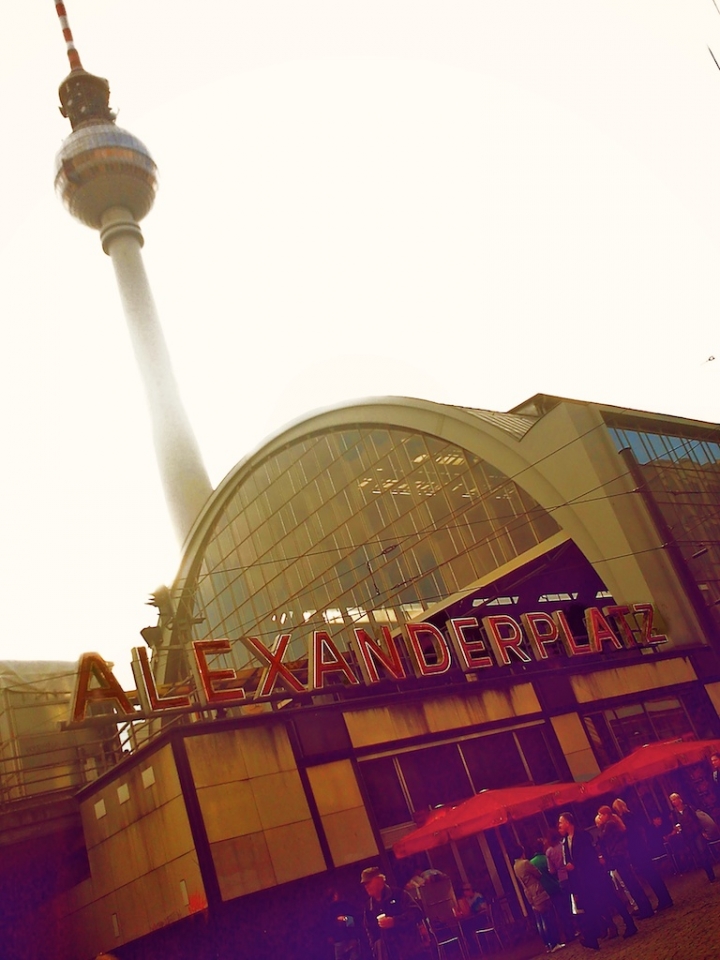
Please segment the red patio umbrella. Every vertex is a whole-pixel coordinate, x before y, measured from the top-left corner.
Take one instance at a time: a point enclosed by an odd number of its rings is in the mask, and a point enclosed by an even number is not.
[[[646,780],[685,766],[705,760],[714,752],[720,752],[720,740],[694,741],[673,740],[642,745],[628,756],[607,768],[594,778],[583,785],[583,794],[585,798],[596,797],[605,793],[621,791],[624,787]]]
[[[443,808],[421,827],[408,834],[393,845],[395,855],[401,858],[442,845],[453,839],[459,839],[500,825],[510,820],[517,820],[572,801],[581,797],[582,785],[577,783],[522,786],[483,791],[453,807]]]

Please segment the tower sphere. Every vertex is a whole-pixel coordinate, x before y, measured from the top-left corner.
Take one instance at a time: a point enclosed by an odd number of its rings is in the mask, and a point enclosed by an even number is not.
[[[100,230],[102,213],[113,207],[125,207],[138,222],[145,217],[152,207],[157,189],[157,167],[145,146],[139,139],[110,121],[90,120],[77,127],[64,142],[56,158],[55,187],[70,213],[88,226]]]

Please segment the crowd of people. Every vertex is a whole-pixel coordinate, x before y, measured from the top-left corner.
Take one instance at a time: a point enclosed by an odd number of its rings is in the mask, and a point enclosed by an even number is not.
[[[654,863],[652,845],[662,838],[662,856],[668,852],[665,845],[675,841],[682,842],[694,865],[704,870],[710,883],[717,879],[708,841],[710,818],[690,805],[677,792],[669,796],[675,823],[665,834],[662,820],[653,823],[654,833],[645,829],[640,817],[632,812],[621,798],[616,799],[611,806],[601,805],[595,819],[598,837],[596,845],[587,831],[579,829],[572,813],[566,812],[559,816],[560,851],[555,843],[547,851],[548,871],[558,879],[563,895],[557,899],[557,916],[563,918],[562,935],[576,935],[566,924],[569,910],[582,944],[589,949],[598,950],[600,938],[619,936],[615,920],[619,916],[623,923],[623,938],[630,938],[639,931],[635,919],[646,919],[673,906],[672,898]],[[642,881],[651,889],[657,901],[653,906]],[[720,770],[720,756],[714,765]],[[554,939],[562,943],[558,934]]]
[[[684,800],[677,792],[669,796],[673,823],[657,817],[650,825],[621,798],[599,808],[596,816],[597,840],[578,824],[570,811],[560,814],[556,832],[527,846],[510,851],[514,872],[548,954],[559,951],[576,938],[586,948],[599,951],[601,939],[621,936],[627,939],[639,933],[637,922],[674,907],[672,897],[653,860],[667,854],[671,844],[682,844],[691,863],[704,870],[710,882],[717,880],[708,842],[713,821]],[[435,869],[416,873],[403,890],[389,886],[379,866],[364,870],[361,879],[368,900],[360,914],[349,918],[347,906],[338,900],[331,909],[336,960],[359,960],[363,937],[374,960],[426,960],[433,955],[424,922],[420,887],[445,876]],[[454,916],[463,928],[473,930],[476,918],[487,910],[487,901],[470,882],[455,890]],[[720,804],[720,755],[712,758]]]

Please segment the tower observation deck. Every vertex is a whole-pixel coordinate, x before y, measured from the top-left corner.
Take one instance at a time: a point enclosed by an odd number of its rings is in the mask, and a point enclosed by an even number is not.
[[[166,499],[177,538],[182,543],[212,491],[199,448],[182,403],[141,254],[144,239],[139,223],[150,211],[157,191],[157,167],[144,143],[115,124],[115,116],[109,106],[110,92],[108,81],[84,71],[70,29],[63,2],[55,2],[72,70],[59,86],[61,113],[71,122],[72,132],[63,143],[56,159],[55,187],[70,213],[82,223],[99,231],[103,249],[111,258],[150,413],[157,460]]]

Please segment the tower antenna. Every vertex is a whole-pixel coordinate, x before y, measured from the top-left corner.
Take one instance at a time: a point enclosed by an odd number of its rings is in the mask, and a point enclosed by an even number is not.
[[[83,69],[79,54],[75,46],[64,3],[59,0],[55,0],[55,4],[56,10],[61,26],[66,45],[66,50],[71,70],[76,70]]]

